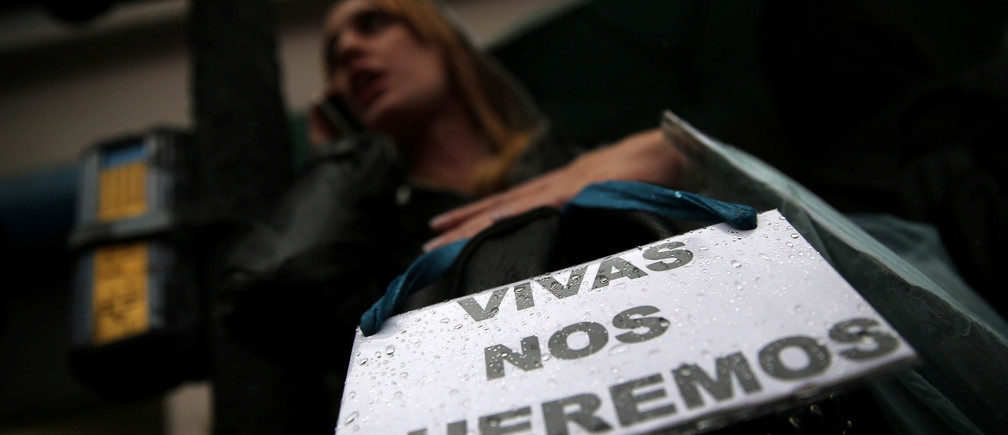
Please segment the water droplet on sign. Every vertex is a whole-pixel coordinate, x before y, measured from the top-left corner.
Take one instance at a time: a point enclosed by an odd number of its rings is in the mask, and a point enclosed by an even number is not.
[[[489,427],[496,427],[500,426],[501,420],[501,418],[496,416],[491,416],[486,420]]]
[[[356,420],[358,416],[358,411],[357,413],[356,411],[352,413],[345,419],[344,424],[347,425],[351,424]]]
[[[731,265],[735,268],[741,268],[742,264],[737,260],[732,260]]]
[[[385,350],[385,353],[390,356],[394,355],[395,349],[394,345],[388,345]]]

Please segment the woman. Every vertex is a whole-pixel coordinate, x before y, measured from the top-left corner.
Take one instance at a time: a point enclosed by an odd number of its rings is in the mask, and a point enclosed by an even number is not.
[[[327,95],[343,100],[351,112],[368,130],[391,137],[406,154],[406,183],[416,189],[439,192],[474,201],[456,209],[431,202],[421,206],[430,216],[431,239],[422,245],[428,251],[463,237],[470,237],[493,224],[495,220],[543,206],[561,207],[586,185],[603,180],[637,180],[673,187],[682,185],[689,162],[657,131],[645,132],[606,147],[588,152],[557,168],[518,185],[511,182],[526,160],[520,157],[547,152],[543,125],[515,87],[487,62],[443,16],[429,0],[342,0],[335,4],[326,20]],[[801,422],[806,428],[850,427],[852,420],[884,432],[887,427],[872,398],[861,391],[833,397],[803,410],[756,420],[744,428],[730,427],[729,431],[789,429]],[[339,132],[325,123],[320,111],[312,116],[312,140],[319,144],[337,139]],[[356,280],[348,284],[343,298],[366,291],[369,287]],[[945,424],[974,428],[970,422],[949,421],[942,423],[915,422],[918,426],[940,428]],[[899,395],[884,393],[891,406],[904,406]],[[930,384],[914,381],[916,390],[931,395]],[[400,242],[411,245],[419,253],[421,242],[404,236]],[[338,306],[350,313],[355,309],[342,298]],[[391,227],[385,232],[398,233],[401,227]],[[346,321],[358,320],[348,313]],[[350,263],[361,258],[346,258]]]
[[[429,221],[435,237],[423,244],[423,250],[431,250],[462,238],[470,237],[502,217],[518,214],[540,206],[561,207],[588,184],[611,179],[644,181],[669,186],[677,186],[686,159],[656,130],[637,134],[611,146],[583,154],[567,164],[519,185],[512,184],[521,156],[542,152],[544,124],[518,88],[475,49],[460,31],[446,20],[433,2],[426,0],[341,0],[334,5],[325,21],[326,96],[340,98],[366,129],[392,138],[407,155],[407,179],[412,186],[441,190],[480,199],[465,206],[441,213]],[[311,140],[317,144],[334,140],[340,133],[325,121],[321,111],[315,109],[311,118]]]
[[[469,238],[502,218],[543,206],[561,207],[589,183],[614,179],[632,179],[670,186],[678,184],[686,160],[656,129],[574,158],[545,141],[545,123],[518,87],[476,49],[430,0],[339,0],[325,17],[325,97],[310,114],[310,139],[320,150],[268,218],[252,226],[230,255],[223,283],[230,307],[227,321],[234,336],[267,352],[283,355],[321,350],[328,355],[303,359],[343,359],[362,313],[383,295],[387,285],[424,252],[462,238]],[[343,132],[327,119],[325,101],[341,101],[352,118],[374,135]],[[443,295],[433,292],[406,304],[413,308],[439,300]],[[387,152],[389,141],[389,137],[397,152]],[[323,349],[311,343],[333,343]]]

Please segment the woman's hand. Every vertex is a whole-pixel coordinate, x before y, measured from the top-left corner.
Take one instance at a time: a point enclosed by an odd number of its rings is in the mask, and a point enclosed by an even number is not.
[[[584,188],[590,184],[611,180],[633,180],[671,187],[679,186],[684,166],[688,164],[687,159],[676,147],[666,141],[661,130],[655,129],[634,135],[612,145],[585,154],[563,167],[542,175],[516,187],[442,214],[431,220],[430,227],[441,235],[424,244],[424,250],[429,251],[463,238],[469,238],[491,225],[497,220],[543,206],[562,207]]]

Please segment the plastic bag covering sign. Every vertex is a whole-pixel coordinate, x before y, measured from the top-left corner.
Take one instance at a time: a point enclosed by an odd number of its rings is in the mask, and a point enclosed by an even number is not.
[[[910,362],[916,354],[896,333],[775,210],[761,214],[755,231],[739,231],[721,223],[602,259],[393,317],[373,337],[356,336],[336,433],[424,434],[587,433],[638,433],[684,425],[703,426],[726,416],[750,413]]]

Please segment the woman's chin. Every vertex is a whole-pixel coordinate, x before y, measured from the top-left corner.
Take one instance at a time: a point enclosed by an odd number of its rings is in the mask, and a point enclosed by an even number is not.
[[[409,126],[415,124],[417,120],[422,118],[422,114],[410,113],[408,111],[398,110],[394,107],[376,104],[369,107],[362,115],[362,120],[369,130],[377,133],[382,134],[396,138],[405,130],[409,130]]]

